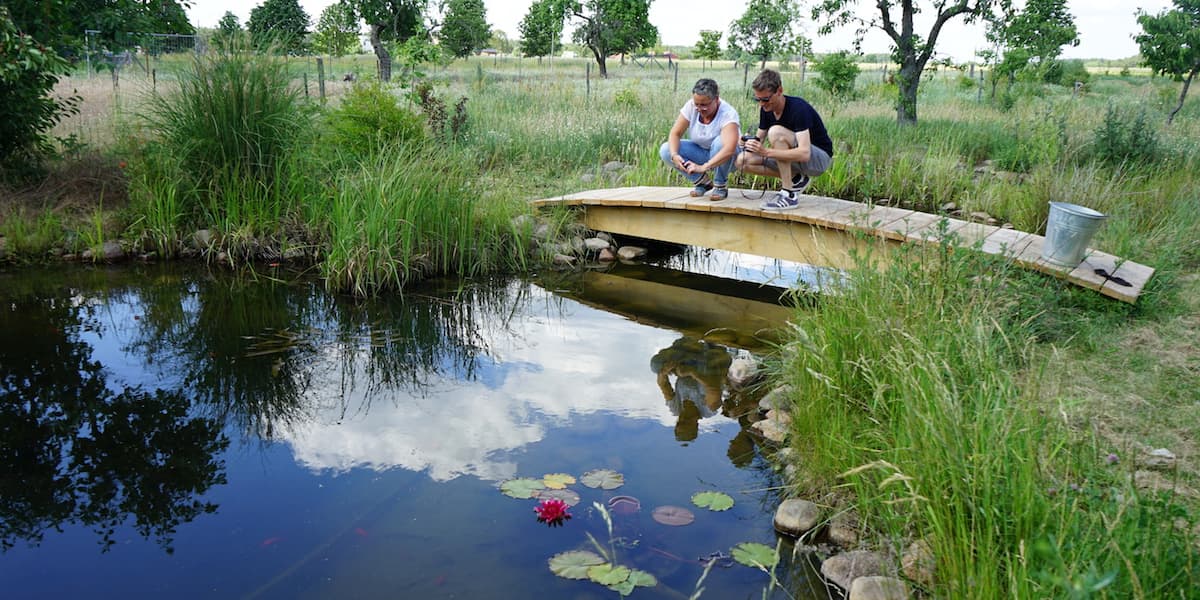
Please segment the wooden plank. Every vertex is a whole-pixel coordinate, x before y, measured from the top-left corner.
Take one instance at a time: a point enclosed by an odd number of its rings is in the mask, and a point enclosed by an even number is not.
[[[899,241],[908,241],[914,238],[913,233],[934,225],[944,217],[937,215],[912,211],[909,215],[883,225],[879,228],[884,236]]]
[[[851,250],[860,247],[864,242],[840,232],[780,218],[771,220],[743,215],[685,210],[653,210],[592,206],[586,209],[584,223],[591,229],[704,247],[721,249],[838,268],[849,268],[854,264],[850,257]]]
[[[1031,234],[1011,229],[1004,229],[1000,228],[993,232],[984,239],[980,250],[990,254],[1012,257],[1022,252],[1033,240]]]
[[[1155,272],[1154,268],[1130,261],[1123,260],[1113,255],[1097,251],[1087,255],[1077,268],[1071,271],[1067,277],[1070,282],[1098,291],[1106,296],[1129,303],[1136,301]],[[1107,273],[1107,278],[1095,272],[1099,269]]]

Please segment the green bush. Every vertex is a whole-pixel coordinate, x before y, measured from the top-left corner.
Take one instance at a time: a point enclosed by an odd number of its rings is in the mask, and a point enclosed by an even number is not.
[[[1157,132],[1149,122],[1145,109],[1139,109],[1136,114],[1131,116],[1130,111],[1121,111],[1110,104],[1107,109],[1105,119],[1095,131],[1094,136],[1093,155],[1097,160],[1112,165],[1128,163],[1145,164],[1157,160],[1160,145]]]
[[[326,120],[334,146],[338,149],[347,151],[356,156],[364,157],[373,155],[386,146],[393,144],[403,145],[424,142],[425,134],[421,118],[411,111],[400,106],[396,97],[385,85],[377,81],[356,84],[343,99],[339,107],[329,112]]]
[[[815,67],[818,71],[817,86],[836,96],[853,97],[855,83],[860,71],[856,60],[858,55],[851,56],[848,51],[839,51],[825,56],[816,63]]]
[[[1072,59],[1073,60],[1055,61],[1044,71],[1043,80],[1047,83],[1056,84],[1068,87],[1073,87],[1076,82],[1087,83],[1090,78],[1090,74],[1087,70],[1082,60]]]
[[[0,6],[0,104],[4,111],[4,118],[0,119],[0,177],[18,179],[27,178],[35,174],[43,156],[54,151],[47,133],[63,116],[77,111],[77,97],[58,101],[50,93],[59,76],[69,71],[68,63],[52,50],[43,46],[29,36],[19,32],[6,7]]]

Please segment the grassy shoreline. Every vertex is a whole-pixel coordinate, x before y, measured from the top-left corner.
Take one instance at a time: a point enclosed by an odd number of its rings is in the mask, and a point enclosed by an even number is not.
[[[832,98],[784,70],[786,91],[803,95],[821,110],[838,146],[834,170],[815,181],[812,193],[861,201],[891,201],[922,210],[982,211],[1021,230],[1041,231],[1051,199],[1082,203],[1112,216],[1093,245],[1159,270],[1141,301],[1131,307],[950,247],[908,251],[890,270],[858,269],[851,290],[798,315],[775,363],[771,382],[793,385],[795,461],[805,480],[788,490],[858,514],[866,545],[899,553],[915,540],[925,540],[937,558],[936,579],[924,585],[933,597],[1191,597],[1200,586],[1195,527],[1200,500],[1195,434],[1200,427],[1200,305],[1200,101],[1192,98],[1169,130],[1162,125],[1178,84],[1144,77],[1094,77],[1080,97],[1065,88],[1018,86],[1007,109],[953,71],[922,84],[918,127],[898,128],[894,122],[894,89],[873,73],[860,77],[856,99]],[[186,251],[196,229],[211,229],[217,241],[203,255],[236,263],[296,253],[318,263],[331,289],[374,294],[428,275],[526,269],[542,260],[514,218],[529,213],[527,200],[599,185],[581,180],[612,159],[628,163],[621,185],[678,185],[656,156],[658,145],[696,77],[713,76],[747,123],[755,112],[740,71],[684,63],[677,80],[665,69],[613,65],[611,79],[584,81],[582,61],[535,66],[474,59],[429,74],[444,117],[428,122],[437,104],[385,91],[397,100],[392,108],[375,98],[356,107],[349,95],[323,109],[302,98],[293,81],[278,80],[256,106],[277,106],[279,121],[200,152],[192,139],[215,139],[246,121],[215,78],[208,105],[171,115],[172,104],[149,105],[126,97],[110,106],[111,137],[100,135],[55,177],[68,181],[74,167],[88,183],[78,194],[50,185],[9,195],[0,212],[6,260],[37,261],[115,241],[166,257]],[[1161,446],[1180,456],[1172,471],[1153,471],[1138,464],[1147,451]],[[214,133],[187,119],[206,111],[233,110]],[[245,58],[266,80],[278,70],[269,60]],[[465,96],[465,119],[454,127],[455,103]]]

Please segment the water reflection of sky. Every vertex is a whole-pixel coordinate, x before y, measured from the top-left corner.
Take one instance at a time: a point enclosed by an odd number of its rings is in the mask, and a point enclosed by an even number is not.
[[[419,396],[402,389],[375,391],[370,398],[359,389],[342,396],[341,380],[315,381],[311,392],[319,407],[313,419],[282,435],[301,464],[313,470],[345,471],[359,466],[379,470],[397,467],[424,472],[440,482],[466,474],[496,482],[516,475],[514,462],[497,457],[543,439],[547,427],[568,425],[573,417],[595,413],[611,413],[626,418],[655,422],[668,429],[677,421],[656,384],[649,362],[652,356],[679,336],[668,330],[652,330],[636,336],[620,335],[624,326],[611,315],[537,290],[505,328],[488,328],[481,331],[490,356],[480,361],[473,381],[443,381]],[[717,414],[705,420],[701,426],[710,430],[730,420]],[[343,409],[370,404],[369,412]]]
[[[673,257],[667,261],[666,266],[694,273],[701,273],[749,282],[785,288],[799,286],[814,290],[821,290],[823,280],[827,286],[829,278],[836,273],[834,269],[755,255],[717,250],[689,247],[683,254]]]

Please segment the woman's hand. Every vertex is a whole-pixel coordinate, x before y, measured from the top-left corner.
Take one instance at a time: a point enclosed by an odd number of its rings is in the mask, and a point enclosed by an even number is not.
[[[761,154],[763,147],[761,141],[755,138],[753,138],[746,141],[744,145],[744,149],[745,151],[757,154]]]

